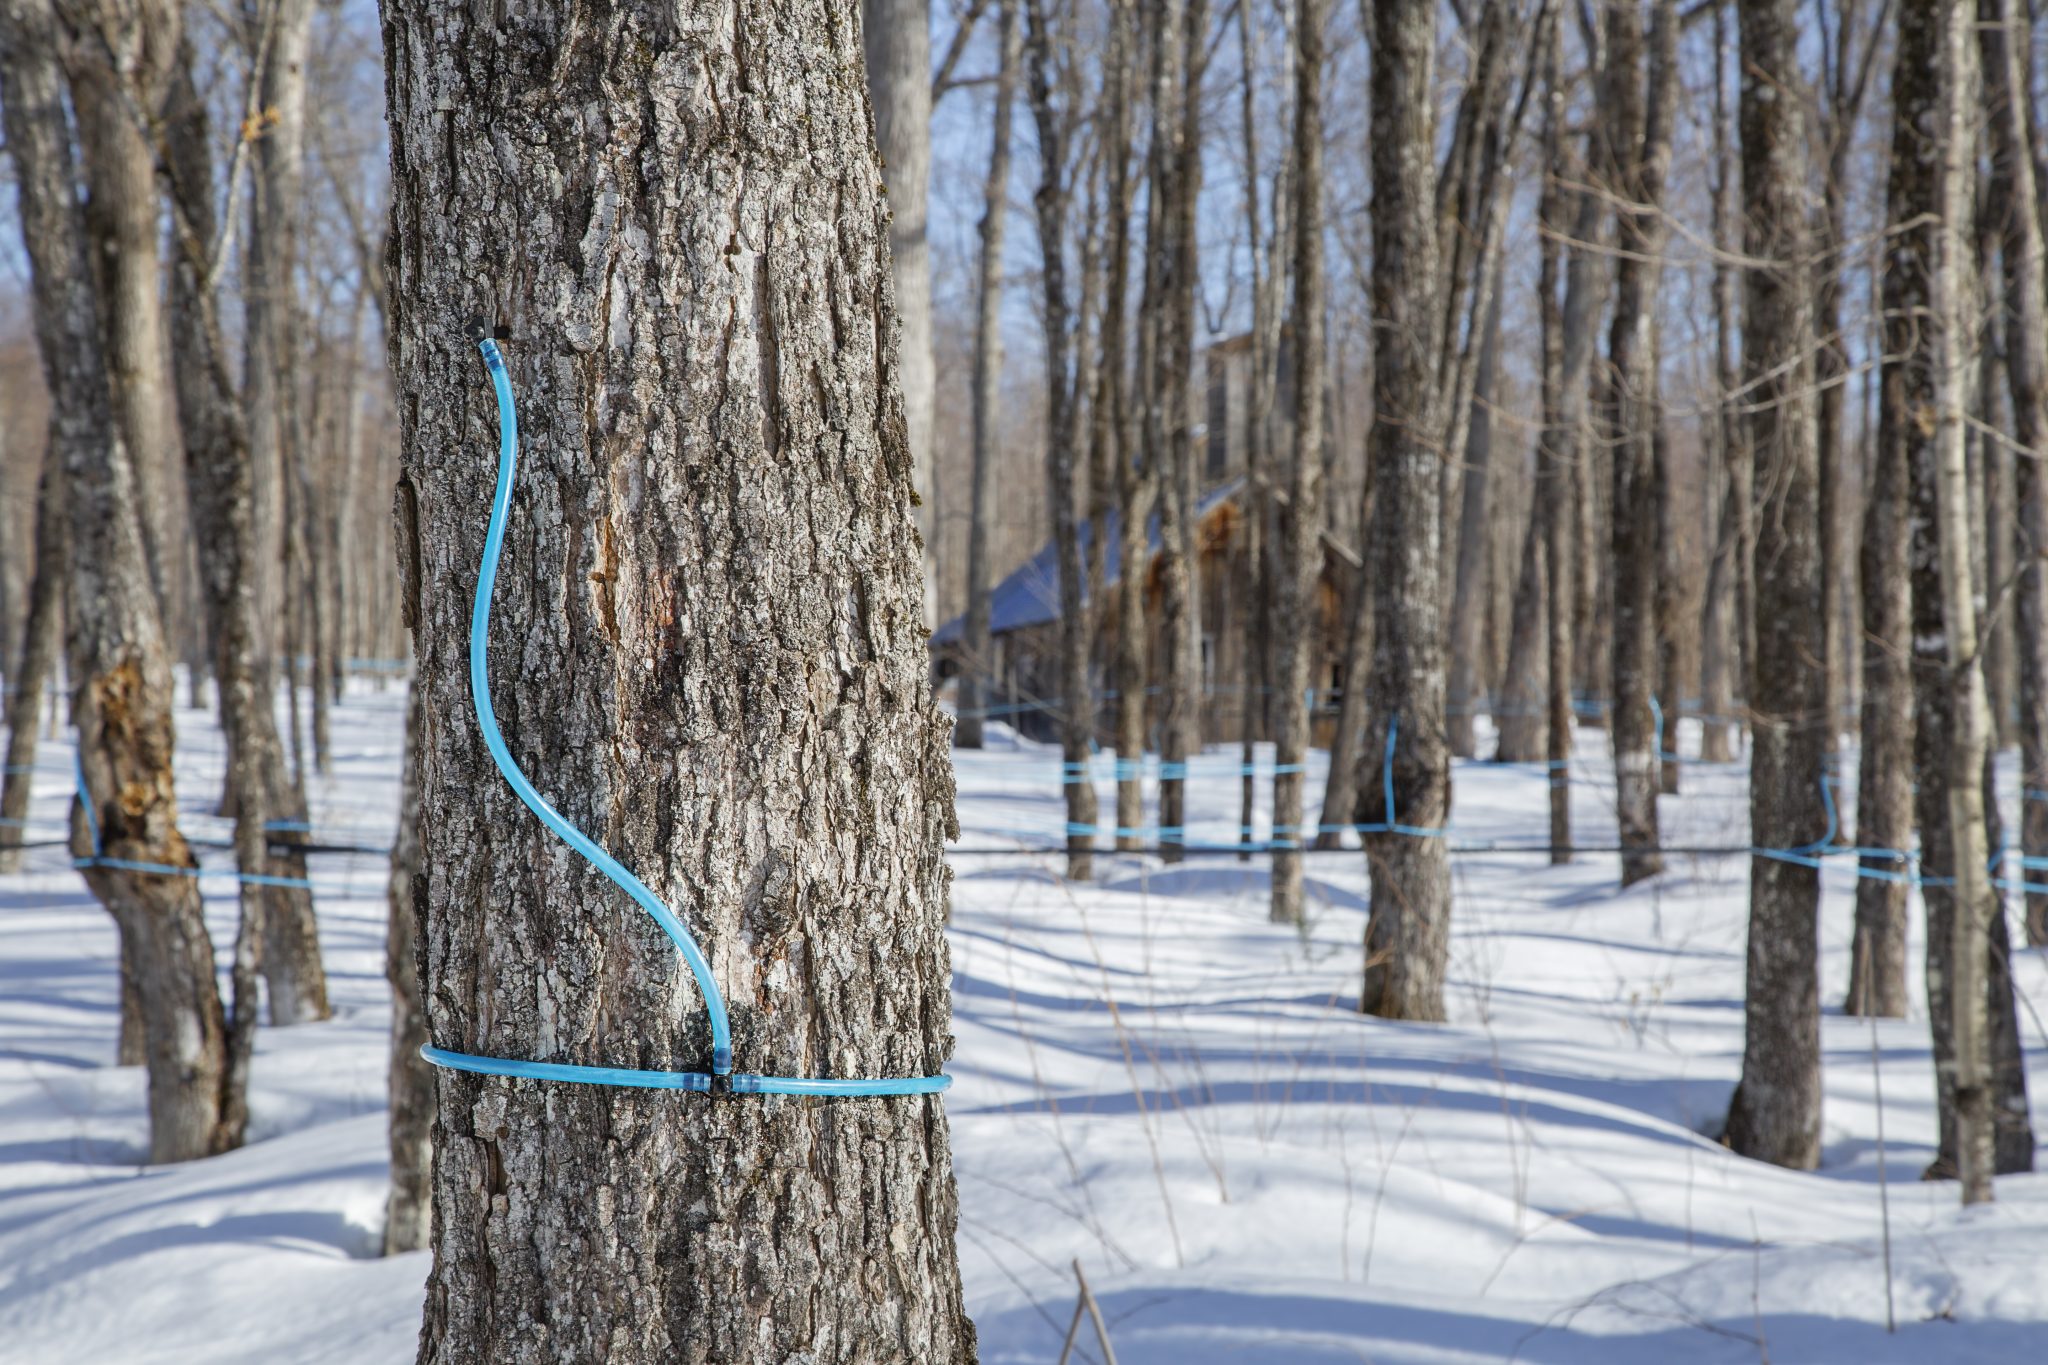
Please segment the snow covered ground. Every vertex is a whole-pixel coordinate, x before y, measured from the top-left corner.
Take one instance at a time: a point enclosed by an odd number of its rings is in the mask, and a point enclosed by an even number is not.
[[[1073,1259],[1085,1266],[1124,1365],[1225,1362],[2031,1362],[2048,1355],[2048,1175],[2001,1179],[1996,1206],[1962,1213],[1953,1184],[1919,1184],[1935,1125],[1925,1021],[1826,1020],[1826,1159],[1821,1172],[1797,1175],[1738,1159],[1712,1141],[1741,1060],[1745,859],[1677,856],[1655,881],[1617,894],[1611,855],[1552,869],[1540,854],[1459,856],[1448,1026],[1385,1024],[1354,1012],[1368,884],[1357,852],[1311,858],[1312,921],[1301,931],[1267,924],[1262,868],[1213,855],[1170,870],[1149,859],[1104,859],[1097,884],[1067,886],[1053,856],[957,855],[953,924],[958,1082],[947,1097],[962,1190],[961,1253],[986,1362],[1053,1362],[1074,1307]],[[181,1168],[138,1166],[146,1131],[140,1070],[115,1068],[115,937],[58,848],[0,882],[0,1362],[402,1362],[411,1358],[427,1258],[375,1259],[384,1195],[384,861],[371,855],[315,859],[335,1020],[260,1036],[249,1147]],[[388,843],[396,802],[403,692],[361,687],[335,715],[336,772],[312,791],[322,839]],[[1058,753],[1014,743],[958,761],[963,848],[988,849],[1063,830]],[[1460,765],[1454,826],[1469,841],[1542,841],[1546,782],[1538,769]],[[1672,844],[1745,844],[1744,771],[1690,766],[1662,812]],[[205,813],[218,788],[219,738],[200,714],[181,713],[181,791],[197,838],[227,832]],[[1235,837],[1235,751],[1202,759],[1190,823],[1197,840]],[[1614,837],[1602,736],[1582,731],[1574,817],[1587,843]],[[1846,984],[1852,873],[1825,874],[1823,998],[1838,1003]],[[2035,1097],[2048,1090],[2048,960],[2033,952],[2018,967]],[[62,740],[42,751],[32,837],[59,833],[71,777]],[[1897,1334],[1887,1335],[1879,1170],[1888,1172]],[[232,882],[205,883],[217,944],[232,939]]]

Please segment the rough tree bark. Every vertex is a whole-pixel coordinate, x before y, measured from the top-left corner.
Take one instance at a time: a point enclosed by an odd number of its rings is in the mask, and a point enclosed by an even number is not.
[[[2048,551],[2048,481],[2039,469],[2048,447],[2048,285],[2031,128],[2025,107],[2031,68],[2030,22],[2025,8],[2008,0],[1981,0],[1980,30],[1993,157],[1991,189],[1994,221],[2002,230],[2001,253],[2007,314],[2005,368],[2011,396],[2014,440],[2021,450],[2013,466],[2022,564],[2017,590],[2018,707],[2022,789],[2021,850],[2027,858],[2048,858],[2048,769],[2048,573],[2040,557]],[[2048,892],[2029,890],[2024,897],[2026,936],[2030,945],[2048,944]],[[2044,876],[2030,871],[2027,883],[2042,884]]]
[[[1797,0],[1740,0],[1741,74],[1740,114],[1746,295],[1743,372],[1757,487],[1770,493],[1757,519],[1756,653],[1750,662],[1750,699],[1755,733],[1750,803],[1752,845],[1784,851],[1810,845],[1826,833],[1819,783],[1826,750],[1826,679],[1812,667],[1823,650],[1816,446],[1813,403],[1813,295],[1805,272],[1807,168],[1800,106],[1782,95],[1799,86]],[[1809,866],[1758,853],[1751,860],[1743,1067],[1727,1120],[1726,1140],[1737,1153],[1792,1168],[1812,1169],[1819,1161],[1821,1129],[1820,1038],[1817,948],[1818,872]]]
[[[663,894],[703,945],[732,1012],[738,1069],[771,1074],[876,1077],[935,1073],[951,1047],[942,840],[953,832],[948,723],[932,703],[883,190],[863,84],[858,13],[828,0],[646,5],[593,27],[581,7],[543,2],[489,12],[389,0],[384,23],[393,178],[392,347],[404,422],[399,511],[424,707],[418,778],[424,875],[416,884],[428,1030],[435,1044],[475,1054],[706,1071],[704,1006],[669,942],[627,898],[543,831],[494,772],[470,713],[465,640],[492,483],[495,404],[465,323],[503,328],[525,452],[492,624],[494,697],[512,753],[560,810]],[[957,1204],[943,1108],[934,1098],[711,1097],[496,1079],[441,1071],[434,1143],[433,1264],[419,1355],[423,1362],[970,1361],[975,1353],[953,1246]]]
[[[52,466],[64,480],[70,551],[70,661],[82,791],[73,816],[73,853],[181,869],[197,866],[177,826],[173,776],[172,675],[145,561],[127,453],[115,426],[77,187],[77,170],[63,105],[56,27],[48,0],[8,0],[0,6],[0,92],[30,270],[36,332],[52,406]],[[222,1151],[240,1136],[229,1098],[228,1038],[195,877],[129,870],[99,862],[83,870],[87,885],[118,924],[133,971],[146,1037],[151,1160],[166,1163]]]
[[[1658,673],[1657,633],[1659,569],[1657,434],[1660,378],[1654,341],[1654,311],[1666,231],[1661,207],[1676,108],[1676,15],[1673,0],[1659,0],[1650,33],[1648,82],[1644,85],[1641,9],[1636,0],[1615,0],[1607,9],[1606,69],[1602,73],[1603,127],[1609,129],[1604,165],[1608,183],[1618,200],[1615,308],[1609,338],[1601,432],[1612,451],[1612,511],[1610,526],[1613,574],[1610,735],[1614,758],[1622,885],[1626,887],[1662,871],[1657,804],[1660,739],[1652,708]]]
[[[932,447],[935,420],[936,376],[931,307],[931,278],[927,218],[931,156],[932,87],[929,0],[862,0],[867,82],[891,216],[889,238],[900,330],[901,384],[924,549],[926,624],[934,614],[932,550],[936,542]]]
[[[1280,542],[1273,593],[1272,632],[1278,655],[1274,672],[1277,690],[1270,918],[1275,923],[1299,923],[1303,917],[1304,769],[1309,743],[1310,646],[1314,629],[1309,618],[1321,567],[1325,353],[1322,82],[1325,57],[1323,29],[1326,0],[1300,0],[1295,15],[1295,97],[1292,166],[1293,437],[1289,463],[1288,502],[1280,511]]]
[[[1434,365],[1441,323],[1435,224],[1434,93],[1436,7],[1432,0],[1388,0],[1375,8],[1371,64],[1373,219],[1372,309],[1379,328],[1375,356],[1375,420],[1369,445],[1375,484],[1371,573],[1376,594],[1372,692],[1399,728],[1391,767],[1396,811],[1386,810],[1380,778],[1391,726],[1369,726],[1357,780],[1369,821],[1426,829],[1443,827],[1450,815],[1450,767],[1445,724],[1446,678],[1442,628],[1440,422]],[[1444,840],[1387,831],[1364,837],[1371,878],[1371,910],[1366,932],[1362,1010],[1388,1018],[1441,1020],[1449,935],[1450,883]]]
[[[1018,61],[1018,28],[1013,0],[998,0],[1000,64],[995,94],[991,151],[984,188],[984,209],[979,228],[980,250],[973,374],[972,479],[967,578],[968,597],[954,739],[955,747],[977,749],[983,747],[986,694],[982,684],[990,667],[991,580],[989,520],[993,512],[995,468],[1000,457],[1000,373],[1002,366],[1001,311],[1004,245],[1011,158],[1012,124]]]

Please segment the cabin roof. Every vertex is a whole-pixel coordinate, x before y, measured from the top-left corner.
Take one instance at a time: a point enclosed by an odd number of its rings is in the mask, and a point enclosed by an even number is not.
[[[991,635],[999,635],[1059,619],[1059,576],[1054,543],[1049,542],[995,586],[991,596]],[[1116,585],[1120,578],[1120,518],[1113,508],[1104,519],[1107,538],[1104,568],[1104,587]],[[1195,515],[1199,519],[1234,496],[1243,485],[1242,477],[1221,484],[1197,500]],[[936,648],[958,642],[964,636],[965,614],[943,624],[930,639]],[[1161,543],[1157,511],[1148,522],[1148,549],[1156,553]],[[1092,543],[1093,528],[1090,520],[1083,520],[1078,527],[1080,546],[1085,554]],[[1082,588],[1086,606],[1086,584]]]

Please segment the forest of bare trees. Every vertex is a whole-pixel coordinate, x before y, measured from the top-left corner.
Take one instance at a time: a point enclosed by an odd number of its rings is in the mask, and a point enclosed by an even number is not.
[[[1548,775],[1519,853],[1612,869],[1615,892],[1719,856],[1748,906],[1740,1079],[1711,1134],[1738,1155],[1802,1171],[1824,1161],[1823,1016],[1926,1017],[1941,1140],[1928,1171],[1975,1204],[2035,1161],[2016,955],[2048,945],[2048,83],[2028,5],[2002,0],[833,0],[445,7],[420,0],[1,0],[0,657],[6,688],[0,875],[21,869],[39,741],[75,736],[76,798],[61,845],[119,931],[120,1062],[146,1068],[150,1162],[191,1161],[244,1144],[257,1034],[332,1014],[308,782],[333,766],[332,719],[358,688],[409,688],[400,833],[389,850],[391,1193],[383,1250],[434,1249],[421,1361],[738,1360],[972,1359],[946,1113],[927,1095],[754,1106],[430,1069],[419,1048],[733,1079],[694,1027],[707,1001],[646,918],[525,815],[470,718],[493,701],[547,801],[675,904],[731,999],[743,1076],[935,1076],[953,1047],[946,932],[955,753],[1030,741],[1056,751],[1064,830],[1049,866],[1076,887],[1130,864],[1229,856],[1266,865],[1269,920],[1304,926],[1314,856],[1361,862],[1371,890],[1353,975],[1358,1013],[1426,1025],[1452,1018],[1459,773],[1488,760]],[[505,544],[489,697],[474,698],[470,632],[498,416],[471,329],[505,348],[527,463]],[[1699,768],[1748,765],[1739,837],[1694,849],[1660,817]],[[200,805],[232,820],[236,935],[213,942],[182,814]],[[1823,997],[1823,869],[1855,878],[1847,997]],[[185,704],[218,718],[225,760],[194,793],[173,716]],[[1611,772],[1613,843],[1574,826],[1574,772]],[[1232,837],[1198,835],[1202,783],[1228,788]]]

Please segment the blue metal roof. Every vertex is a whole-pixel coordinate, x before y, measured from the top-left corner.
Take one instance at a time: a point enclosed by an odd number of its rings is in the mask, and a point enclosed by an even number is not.
[[[1059,574],[1055,544],[1049,542],[996,586],[991,595],[991,633],[998,635],[1059,619]],[[1120,574],[1120,517],[1113,508],[1105,519],[1107,541],[1104,568],[1104,586],[1117,584]],[[1198,519],[1235,494],[1243,480],[1235,478],[1204,495],[1197,502],[1196,515]],[[932,635],[931,644],[935,647],[956,643],[964,634],[965,615],[950,620]],[[1148,549],[1156,554],[1160,546],[1159,522],[1156,511],[1148,523]],[[1093,533],[1091,521],[1085,520],[1077,527],[1082,554],[1088,553]],[[1086,605],[1086,584],[1082,591]]]

